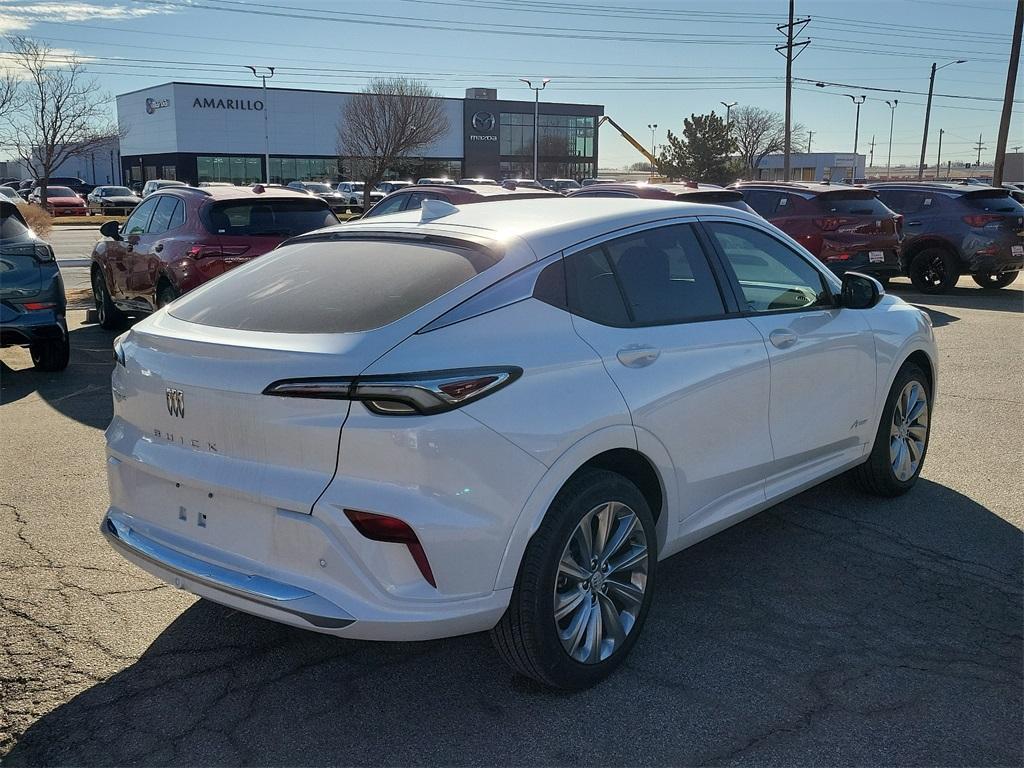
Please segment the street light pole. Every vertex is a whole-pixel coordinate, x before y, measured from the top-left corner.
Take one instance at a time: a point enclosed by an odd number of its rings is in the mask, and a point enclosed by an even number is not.
[[[923,172],[925,164],[925,157],[927,144],[930,115],[935,77],[937,71],[953,64],[957,64],[966,63],[966,60],[956,60],[947,63],[939,67],[935,61],[931,66],[928,94],[926,104],[926,109],[921,151],[917,178],[920,182],[923,178]]]
[[[935,174],[935,179],[939,180],[940,176],[941,156],[942,141],[944,130],[940,129],[939,133],[939,137],[937,155],[936,169]]]
[[[538,169],[538,163],[539,135],[538,131],[539,117],[539,94],[546,86],[550,82],[550,78],[543,78],[539,86],[534,86],[530,80],[525,78],[519,78],[519,80],[525,83],[535,94],[534,124],[533,137],[533,178],[536,182],[539,174]]]
[[[894,99],[893,101],[885,101],[891,111],[889,142],[888,147],[887,168],[886,181],[891,180],[891,156],[894,119],[894,112],[898,105],[898,100]]]
[[[275,69],[274,67],[264,67],[268,73],[261,74],[257,72],[257,67],[246,65],[246,66],[256,78],[262,80],[262,87],[263,97],[262,101],[263,107],[265,135],[265,174],[264,172],[265,183],[270,184],[270,171],[269,162],[270,158],[269,145],[269,135],[268,112],[266,80],[273,77]]]
[[[655,136],[658,125],[656,124],[648,124],[648,128],[651,132],[651,150],[652,157],[656,157],[656,138]],[[651,166],[651,179],[653,180],[656,168],[655,161],[652,161]]]
[[[859,120],[860,108],[866,99],[866,95],[855,96],[848,94],[843,94],[852,100],[856,107],[855,138],[853,152],[855,156],[857,154],[859,133]],[[854,164],[856,167],[856,158],[854,158]]]
[[[726,108],[727,112],[726,120],[727,126],[727,133],[731,134],[731,109],[738,104],[735,102],[728,103],[724,102],[719,102]]]

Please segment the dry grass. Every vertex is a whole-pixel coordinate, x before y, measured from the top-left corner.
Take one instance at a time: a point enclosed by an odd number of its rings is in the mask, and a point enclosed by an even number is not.
[[[32,205],[27,206],[22,206],[20,209],[28,224],[40,238],[46,238],[49,234],[53,225],[53,218],[44,210],[38,206]]]

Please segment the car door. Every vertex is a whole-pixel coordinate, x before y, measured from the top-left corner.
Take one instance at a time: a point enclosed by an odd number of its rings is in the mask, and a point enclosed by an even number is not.
[[[130,270],[127,278],[128,284],[126,293],[134,300],[142,302],[151,307],[156,307],[155,296],[156,286],[161,270],[163,252],[165,245],[164,240],[175,216],[176,209],[183,204],[181,200],[170,195],[158,195],[153,198],[157,203],[144,235],[140,236],[135,246]]]
[[[873,417],[876,373],[874,336],[862,312],[837,307],[831,284],[812,259],[768,230],[744,223],[705,219],[703,225],[719,253],[741,307],[763,337],[771,365],[770,427],[775,460],[766,488],[769,499],[858,460],[873,439],[876,425]]]
[[[140,238],[145,235],[152,215],[159,201],[157,198],[150,197],[138,206],[129,217],[121,231],[121,240],[107,243],[107,260],[110,268],[111,290],[112,297],[121,301],[132,298],[129,291],[129,276],[132,272],[135,256],[135,248]]]
[[[734,301],[728,310],[722,291],[723,274],[715,272],[692,223],[661,224],[633,231],[567,255],[565,261],[569,303],[576,331],[600,356],[629,407],[640,447],[660,443],[672,459],[681,507],[673,512],[692,531],[741,514],[764,500],[764,481],[773,461],[768,422],[770,375],[765,344],[756,329],[738,313]]]

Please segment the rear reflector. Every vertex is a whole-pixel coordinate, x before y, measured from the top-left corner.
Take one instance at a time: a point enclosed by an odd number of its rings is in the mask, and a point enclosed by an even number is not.
[[[436,582],[425,553],[415,533],[407,523],[394,517],[349,509],[344,509],[345,514],[359,533],[371,540],[388,543],[397,543],[406,545],[424,579],[432,586],[436,588]]]
[[[830,255],[825,257],[824,261],[828,262],[832,262],[845,261],[851,259],[851,254],[847,253],[842,253],[840,254],[836,254]]]
[[[979,228],[987,226],[989,224],[1003,221],[1004,216],[1000,214],[976,214],[963,217],[964,222],[974,228]]]
[[[49,303],[31,302],[22,304],[23,308],[30,311],[38,311],[55,308],[56,304],[54,303]]]

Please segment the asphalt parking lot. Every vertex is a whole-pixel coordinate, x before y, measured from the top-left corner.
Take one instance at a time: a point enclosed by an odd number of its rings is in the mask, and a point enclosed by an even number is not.
[[[445,765],[535,764],[1018,765],[1022,762],[1022,547],[1021,440],[1024,421],[1024,279],[1002,291],[986,294],[965,278],[952,294],[924,299],[900,281],[893,291],[931,310],[941,350],[941,386],[925,473],[912,493],[889,502],[861,495],[842,477],[812,489],[660,564],[658,592],[643,636],[622,670],[591,691],[573,695],[550,693],[511,675],[482,635],[418,644],[344,641],[274,624],[223,608],[162,584],[115,555],[97,531],[107,500],[102,433],[111,416],[109,385],[112,334],[82,323],[84,312],[72,313],[72,365],[62,374],[36,374],[24,349],[0,351],[0,754],[3,765],[366,764]]]

